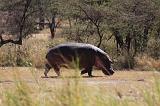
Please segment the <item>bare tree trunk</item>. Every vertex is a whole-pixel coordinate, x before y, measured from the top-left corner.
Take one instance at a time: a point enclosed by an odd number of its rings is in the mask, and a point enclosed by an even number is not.
[[[160,39],[160,25],[159,28],[157,30],[157,34],[156,38]]]
[[[146,26],[144,27],[143,38],[143,43],[142,52],[144,52],[147,46],[148,39],[149,27],[150,26]]]
[[[117,45],[117,49],[118,49],[118,45],[122,50],[124,45],[123,39],[118,30],[113,28],[113,30],[112,28],[113,34],[115,37]]]
[[[53,39],[55,35],[55,29],[56,31],[55,27],[56,29],[55,16],[52,17],[52,23],[51,21],[50,26],[51,38]]]
[[[40,0],[36,1],[38,2],[39,14],[39,29],[42,30],[44,29],[44,22],[45,24],[44,13],[42,7],[41,1]]]
[[[97,46],[98,47],[100,47],[102,43],[103,33],[102,35],[99,28],[100,26],[95,24],[96,28],[97,28],[97,32],[99,37],[99,42]]]
[[[71,36],[72,34],[72,30],[71,32],[72,27],[72,25],[70,17],[68,17],[68,19],[70,31],[70,32],[69,32]]]
[[[131,37],[129,32],[128,35],[126,37],[126,42],[125,40],[127,52],[129,53],[130,49],[131,43],[132,38]]]

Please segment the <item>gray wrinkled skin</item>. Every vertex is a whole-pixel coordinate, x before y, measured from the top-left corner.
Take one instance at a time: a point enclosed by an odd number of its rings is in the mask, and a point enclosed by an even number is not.
[[[76,66],[82,70],[81,73],[82,74],[89,73],[87,74],[91,77],[92,76],[92,72],[93,66],[97,67],[98,69],[102,70],[102,72],[106,75],[111,75],[115,72],[114,71],[111,65],[112,62],[108,55],[102,50],[93,45],[89,44],[81,43],[68,43],[64,44],[61,44],[54,47],[49,50],[46,56],[47,62],[45,65],[45,70],[44,74],[47,78],[47,74],[51,68],[54,68],[55,71],[58,76],[60,76],[60,67],[66,65],[71,67]]]

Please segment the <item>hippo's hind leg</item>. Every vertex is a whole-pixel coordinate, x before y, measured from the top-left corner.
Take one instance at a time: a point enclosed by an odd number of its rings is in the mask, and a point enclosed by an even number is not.
[[[90,77],[94,76],[92,75],[92,71],[93,67],[91,66],[92,67],[88,67],[84,69],[81,71],[81,75],[87,73],[88,73],[89,78]]]
[[[48,77],[47,74],[50,70],[52,68],[47,62],[45,65],[45,72],[44,73],[45,77]]]
[[[88,72],[86,69],[84,69],[81,71],[81,75],[82,75]]]

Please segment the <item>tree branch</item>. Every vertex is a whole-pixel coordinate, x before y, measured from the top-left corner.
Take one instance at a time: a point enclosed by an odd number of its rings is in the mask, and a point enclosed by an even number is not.
[[[20,27],[19,32],[20,30],[19,34],[20,32],[19,39],[18,40],[14,40],[10,39],[6,40],[3,39],[2,34],[0,34],[0,41],[1,39],[0,43],[0,47],[4,45],[5,44],[10,43],[22,45],[22,40],[23,30],[26,18],[26,14],[31,3],[31,0],[26,0],[26,2],[23,13],[20,23]]]
[[[22,45],[22,43],[21,39],[20,39],[16,41],[10,39],[6,40],[3,39],[2,35],[0,35],[0,41],[1,39],[0,46],[0,47],[4,45],[5,44],[10,43]]]
[[[81,6],[78,6],[85,14],[90,21],[95,25],[97,24],[94,22],[94,21],[88,14]]]

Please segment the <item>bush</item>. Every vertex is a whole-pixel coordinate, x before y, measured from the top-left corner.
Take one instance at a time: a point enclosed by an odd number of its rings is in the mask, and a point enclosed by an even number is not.
[[[141,55],[140,55],[135,58],[137,65],[136,67],[140,70],[144,71],[148,71],[155,70],[160,71],[160,67],[159,69],[160,65],[160,59],[155,59],[145,54]]]
[[[114,67],[117,69],[133,69],[136,65],[136,64],[134,56],[131,56],[127,54],[123,55],[119,55],[114,63]]]
[[[148,43],[148,45],[147,54],[151,56],[156,59],[160,59],[160,39],[151,39]]]
[[[0,66],[28,66],[26,67],[31,66],[39,66],[43,64],[42,61],[44,61],[44,55],[42,55],[42,54],[47,51],[43,49],[46,48],[46,47],[43,41],[27,40],[27,42],[26,40],[22,46],[17,45],[7,44],[0,48]]]
[[[58,38],[54,40],[50,40],[36,39],[31,38],[24,41],[22,46],[10,44],[7,44],[1,47],[0,50],[0,66],[24,66],[28,67],[29,66],[33,66],[39,68],[44,67],[45,58],[46,52],[47,52],[49,48],[53,47],[55,45],[59,44],[66,41],[62,38]]]
[[[11,45],[6,45],[0,48],[0,66],[15,66],[16,65],[15,60],[16,62],[16,57],[15,50],[12,48],[15,46]]]

